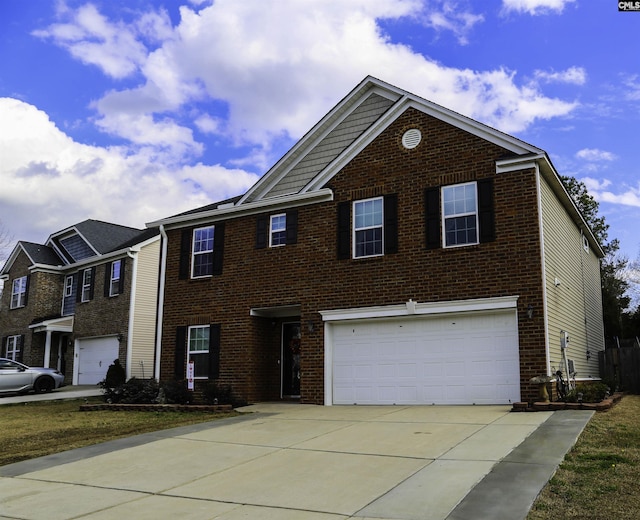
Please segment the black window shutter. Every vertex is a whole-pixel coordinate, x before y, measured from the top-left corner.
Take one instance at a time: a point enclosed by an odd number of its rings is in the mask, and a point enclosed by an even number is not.
[[[24,301],[24,305],[25,307],[28,303],[28,299],[30,283],[31,275],[27,275],[26,279],[26,283]]]
[[[384,196],[384,236],[385,254],[392,254],[398,252],[398,198],[396,194],[392,194]]]
[[[268,241],[268,221],[269,217],[266,215],[258,215],[256,222],[256,248],[259,249],[266,248]]]
[[[24,345],[25,341],[25,335],[20,335],[18,339],[18,353],[16,361],[21,362],[23,362]]]
[[[220,324],[210,324],[209,349],[209,371],[208,379],[216,379],[219,377],[220,369],[220,337],[221,328]]]
[[[215,225],[214,236],[213,263],[213,275],[221,275],[223,266],[224,240],[224,234],[225,226],[224,222],[220,222]]]
[[[89,300],[93,300],[94,296],[95,280],[96,267],[95,266],[91,268],[91,280],[89,292]]]
[[[111,262],[106,264],[105,265],[104,289],[104,296],[109,298],[110,294],[110,290],[111,274],[112,270],[113,262]]]
[[[122,294],[124,292],[124,288],[125,272],[126,257],[120,260],[120,272],[119,287],[118,294]]]
[[[489,178],[478,181],[477,185],[478,191],[478,198],[479,234],[480,243],[490,242],[495,240],[495,223],[494,210],[493,187],[493,179]]]
[[[286,212],[286,244],[297,244],[298,219],[298,210],[290,210]]]
[[[440,222],[440,187],[435,187],[425,189],[425,222],[426,244],[426,249],[436,249],[441,246],[440,235],[440,231],[441,227]]]
[[[338,259],[348,259],[351,255],[350,247],[351,229],[350,220],[351,206],[351,202],[346,201],[338,203],[337,212],[338,210],[337,219],[337,253]]]
[[[2,337],[1,347],[0,356],[3,357],[8,357],[7,349],[6,349],[8,341],[8,336],[3,336],[5,337]]]
[[[80,271],[75,275],[76,277],[76,302],[80,303],[82,300],[83,287],[84,275],[84,271]]]
[[[187,337],[187,326],[178,326],[176,330],[176,340],[174,356],[174,379],[179,381],[186,379],[186,368],[185,364],[187,347],[186,343]]]
[[[190,266],[191,244],[192,237],[193,231],[190,229],[184,229],[181,234],[180,254],[179,273],[179,279],[188,279],[190,275]]]

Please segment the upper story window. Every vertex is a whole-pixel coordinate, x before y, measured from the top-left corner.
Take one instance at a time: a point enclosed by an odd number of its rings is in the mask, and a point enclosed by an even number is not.
[[[111,263],[109,283],[109,296],[115,296],[121,293],[121,270],[122,260],[117,260]]]
[[[93,281],[94,269],[90,268],[83,271],[82,272],[81,302],[87,302],[91,300],[93,296]]]
[[[449,247],[473,244],[478,244],[478,218],[476,184],[475,182],[442,187],[442,202],[444,243],[445,247]]]
[[[73,275],[69,275],[65,277],[64,293],[64,297],[67,298],[71,297],[73,293],[74,277]]]
[[[258,215],[256,221],[256,248],[258,249],[288,245],[297,243],[298,210],[292,209],[285,212],[271,215]]]
[[[383,255],[383,246],[383,232],[384,212],[383,197],[376,198],[353,202],[353,234],[354,240],[353,244],[354,258]]]
[[[193,232],[192,261],[192,278],[210,276],[213,274],[213,259],[215,226],[195,229]]]
[[[13,309],[23,307],[26,305],[27,299],[27,275],[19,278],[14,279],[12,285],[11,301],[10,308]]]
[[[287,243],[286,220],[286,214],[280,214],[276,215],[272,215],[270,218],[270,222],[269,243],[270,247],[285,245]]]

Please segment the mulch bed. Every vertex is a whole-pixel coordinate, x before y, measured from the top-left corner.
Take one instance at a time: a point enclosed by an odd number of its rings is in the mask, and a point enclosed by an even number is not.
[[[520,402],[514,403],[512,409],[513,412],[557,411],[560,410],[591,410],[599,412],[607,411],[621,400],[624,393],[616,393],[608,398],[598,403],[566,403],[561,401],[557,402],[533,402],[535,403]]]

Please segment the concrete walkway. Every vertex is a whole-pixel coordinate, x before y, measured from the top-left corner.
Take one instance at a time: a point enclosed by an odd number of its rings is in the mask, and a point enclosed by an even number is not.
[[[431,407],[334,406],[328,407],[293,404],[260,404],[241,409],[247,413],[239,417],[128,438],[7,466],[0,467],[0,519],[50,520],[135,518],[139,520],[163,518],[235,520],[245,518],[264,520],[414,519],[451,520],[517,520],[525,517],[532,503],[573,444],[594,412],[580,411],[512,413],[507,406]]]

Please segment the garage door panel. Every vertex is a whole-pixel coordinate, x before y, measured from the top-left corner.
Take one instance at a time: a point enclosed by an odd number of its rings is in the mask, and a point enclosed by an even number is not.
[[[345,324],[332,324],[333,352],[333,402],[337,404],[355,403],[370,404],[506,404],[519,399],[519,360],[516,316],[514,311],[500,311],[492,313],[484,313],[431,317],[416,317]]]
[[[77,356],[78,382],[79,385],[94,385],[105,379],[108,368],[113,361],[119,357],[119,343],[116,337],[107,337],[105,338],[96,338],[82,339],[78,340],[78,358]]]

